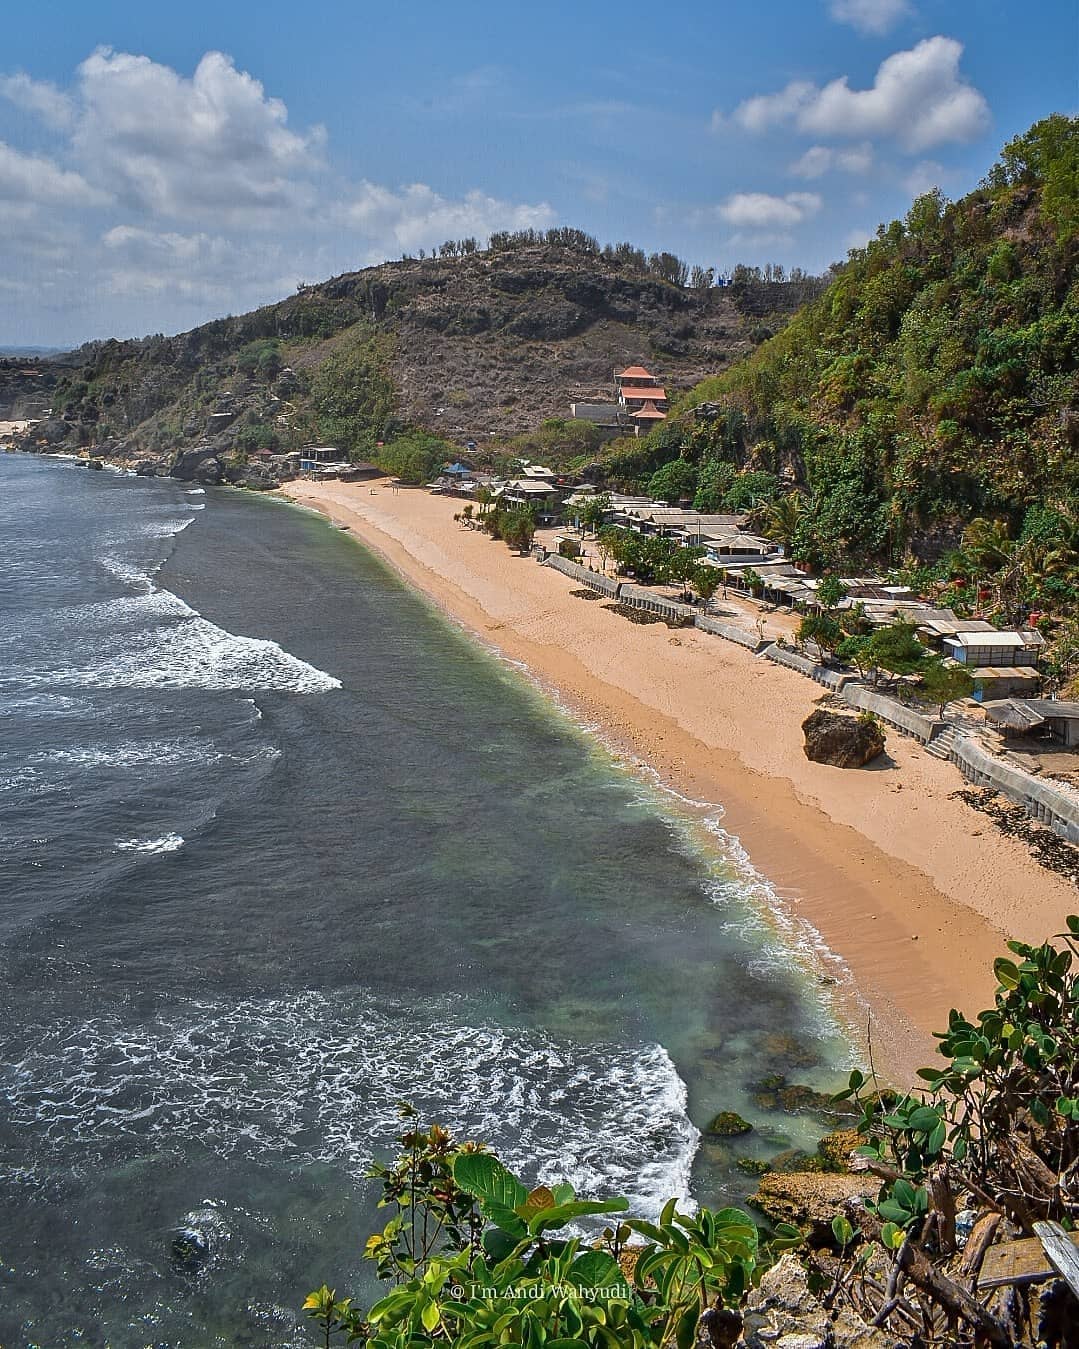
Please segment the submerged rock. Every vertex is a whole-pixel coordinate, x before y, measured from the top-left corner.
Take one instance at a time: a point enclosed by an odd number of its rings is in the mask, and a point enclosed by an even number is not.
[[[863,716],[849,716],[817,708],[802,723],[804,738],[804,752],[811,761],[844,768],[861,767],[885,752],[885,738],[879,723],[874,718]]]
[[[741,1136],[750,1132],[753,1126],[736,1112],[730,1111],[722,1111],[716,1114],[705,1130],[707,1134],[719,1137],[732,1137]]]

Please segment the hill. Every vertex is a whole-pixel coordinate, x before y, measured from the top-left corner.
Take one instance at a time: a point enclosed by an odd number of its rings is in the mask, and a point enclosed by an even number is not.
[[[637,464],[640,476],[673,460],[665,474],[703,509],[714,509],[734,492],[742,504],[786,499],[777,526],[797,558],[818,566],[862,560],[869,562],[934,561],[955,547],[974,518],[993,521],[1002,555],[1031,540],[1079,546],[1079,120],[1057,115],[1040,122],[1008,145],[980,187],[954,203],[933,192],[917,199],[904,219],[881,227],[866,248],[854,251],[825,292],[741,364],[698,386],[683,402],[679,426],[666,427],[651,459]],[[1060,572],[1058,601],[1079,602],[1074,563]]]
[[[438,258],[407,259],[339,276],[246,315],[218,320],[178,336],[95,343],[77,352],[78,367],[60,381],[53,402],[58,417],[41,431],[46,440],[159,456],[210,442],[223,450],[297,446],[312,439],[328,439],[357,455],[372,456],[377,442],[418,427],[460,444],[532,430],[545,419],[568,417],[570,401],[611,399],[614,368],[646,361],[678,392],[743,356],[784,322],[815,282],[742,284],[686,286],[685,269],[625,246],[604,249],[577,231],[497,236],[486,252],[466,240]]]

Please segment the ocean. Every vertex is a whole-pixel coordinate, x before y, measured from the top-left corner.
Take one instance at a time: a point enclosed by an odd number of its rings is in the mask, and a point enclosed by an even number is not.
[[[490,1145],[528,1180],[569,1179],[588,1193],[626,1193],[646,1216],[672,1194],[712,1205],[740,1201],[754,1186],[735,1162],[813,1143],[823,1127],[755,1104],[753,1084],[770,1071],[826,1088],[849,1055],[807,934],[789,921],[713,808],[679,801],[619,762],[526,678],[457,629],[347,534],[280,500],[0,454],[0,1346],[293,1346],[314,1343],[297,1309],[318,1283],[370,1293],[360,1249],[378,1220],[367,1167],[394,1154],[398,1102]],[[718,1109],[740,1110],[757,1128],[734,1146],[700,1136]],[[209,1257],[194,1271],[173,1261],[174,1234],[192,1225],[205,1235]]]

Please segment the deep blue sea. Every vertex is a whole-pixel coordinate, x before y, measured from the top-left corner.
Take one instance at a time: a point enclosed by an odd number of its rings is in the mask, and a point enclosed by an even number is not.
[[[778,921],[767,888],[709,810],[678,802],[622,766],[527,680],[457,630],[345,533],[282,501],[0,454],[0,1346],[296,1346],[314,1343],[297,1307],[319,1282],[363,1290],[362,1241],[375,1222],[369,1162],[393,1154],[399,1100],[492,1147],[530,1179],[570,1179],[588,1192],[626,1192],[645,1213],[674,1193],[717,1204],[752,1189],[731,1148],[702,1141],[698,1130],[717,1109],[739,1109],[759,1126],[736,1150],[757,1157],[816,1139],[812,1123],[754,1109],[751,1084],[769,1070],[827,1086],[848,1053],[798,928]],[[172,1263],[172,1236],[185,1224],[205,1233],[210,1256],[197,1273]]]

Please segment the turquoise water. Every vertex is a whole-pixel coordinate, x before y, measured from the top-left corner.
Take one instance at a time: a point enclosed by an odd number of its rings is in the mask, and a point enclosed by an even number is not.
[[[7,1222],[0,1258],[0,1344],[281,1345],[310,1343],[295,1308],[317,1282],[360,1286],[362,1237],[373,1221],[365,1167],[392,1152],[398,1100],[490,1144],[529,1178],[569,1178],[585,1190],[627,1192],[648,1213],[676,1192],[713,1204],[750,1190],[729,1149],[700,1141],[698,1130],[719,1109],[738,1109],[760,1127],[737,1151],[760,1156],[815,1139],[817,1125],[753,1106],[752,1083],[771,1070],[826,1086],[848,1055],[801,933],[772,919],[766,883],[751,873],[712,809],[679,802],[623,766],[517,672],[456,630],[350,538],[309,514],[274,501],[0,456],[0,530],[7,562],[0,583],[0,1075],[0,1182]],[[172,1266],[171,1235],[187,1222],[210,1236],[212,1257],[195,1277]]]

